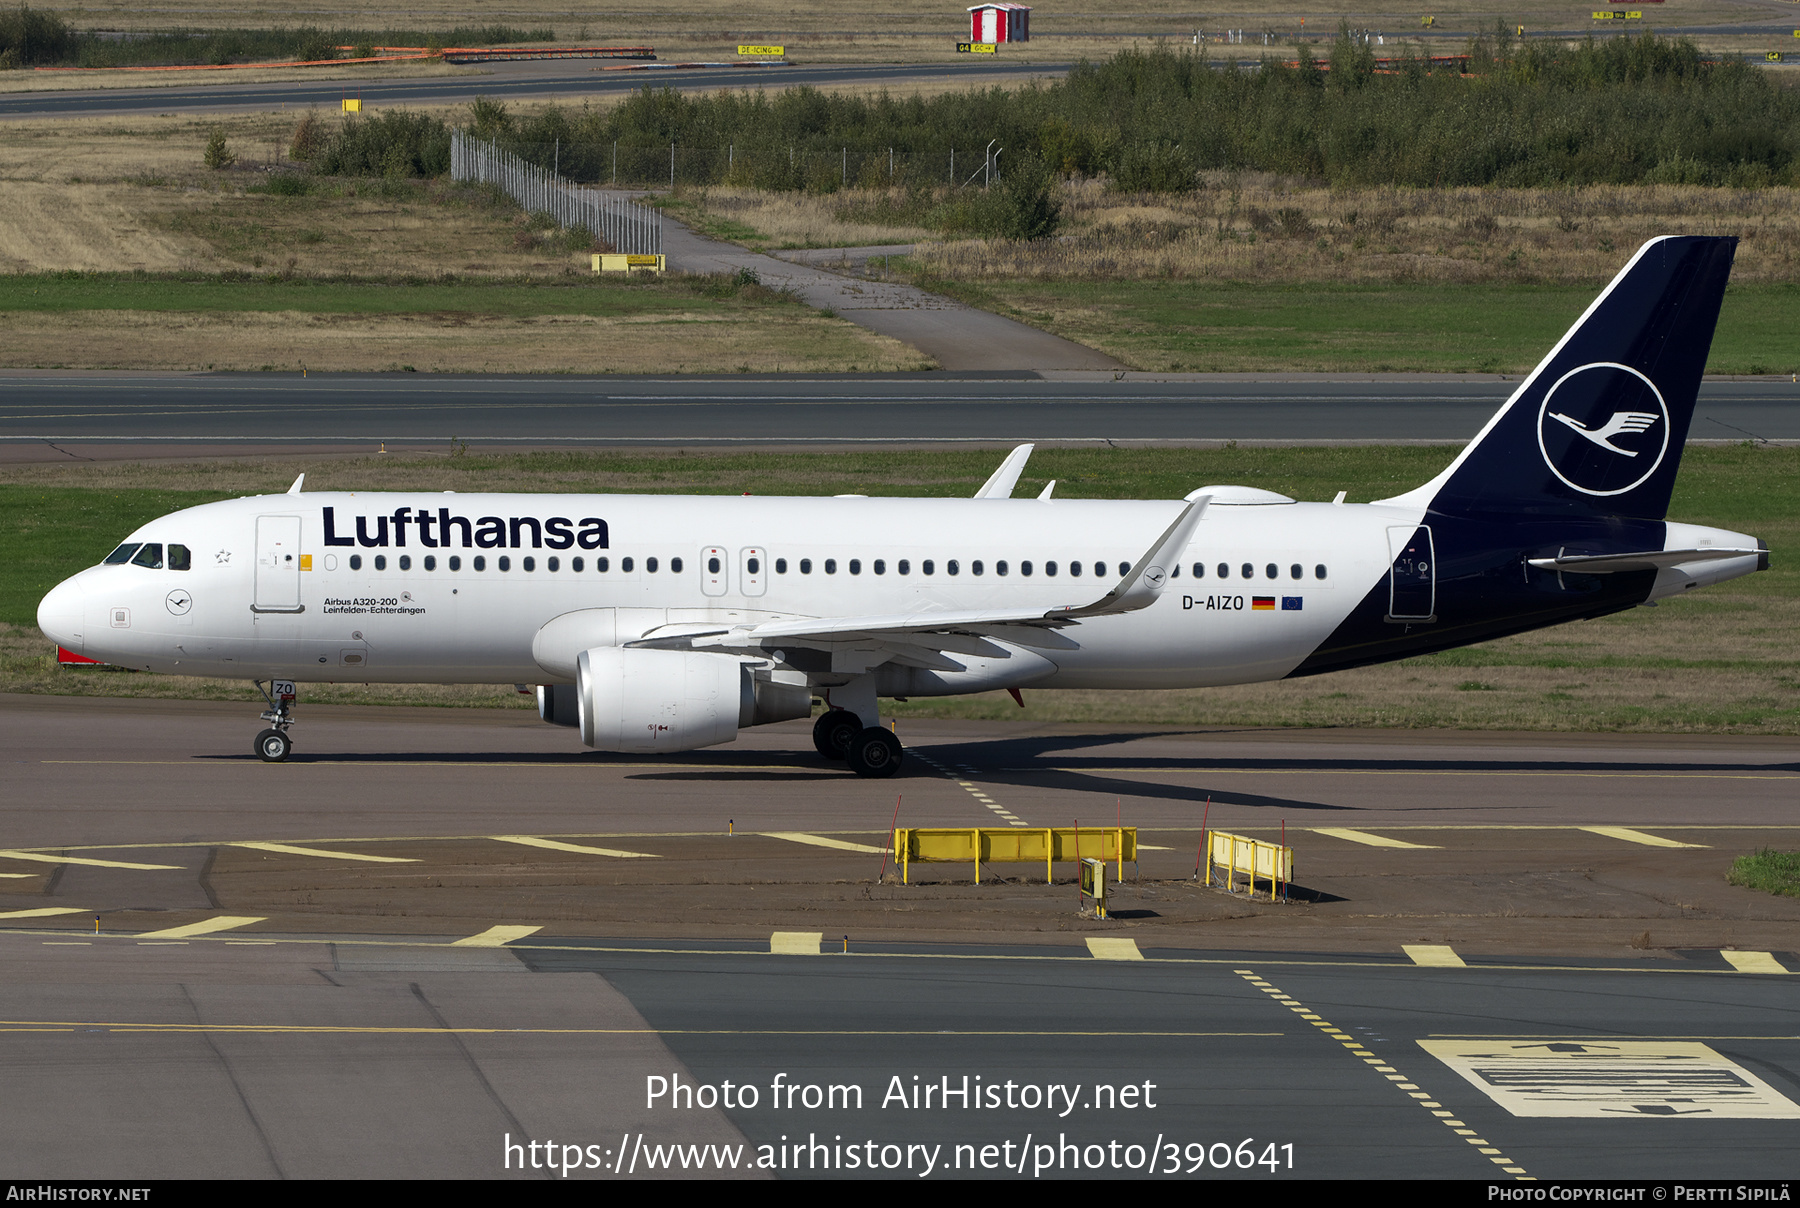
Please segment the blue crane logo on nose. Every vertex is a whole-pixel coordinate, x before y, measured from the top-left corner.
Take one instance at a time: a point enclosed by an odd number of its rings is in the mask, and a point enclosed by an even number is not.
[[[1640,371],[1616,362],[1597,362],[1571,369],[1554,383],[1544,397],[1538,417],[1538,442],[1546,464],[1559,480],[1575,490],[1591,496],[1624,495],[1649,479],[1661,464],[1668,448],[1670,423],[1667,405],[1654,383]]]

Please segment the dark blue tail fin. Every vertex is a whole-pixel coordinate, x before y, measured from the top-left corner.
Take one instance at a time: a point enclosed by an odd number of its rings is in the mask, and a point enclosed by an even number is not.
[[[1445,513],[1511,513],[1626,516],[1661,520],[1666,514],[1735,251],[1736,238],[1671,236],[1646,243],[1454,463],[1434,481],[1400,498]]]

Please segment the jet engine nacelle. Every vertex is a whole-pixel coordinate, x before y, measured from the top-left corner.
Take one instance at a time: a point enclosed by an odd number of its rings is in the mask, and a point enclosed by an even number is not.
[[[811,691],[804,686],[757,681],[750,663],[722,654],[638,648],[594,647],[577,656],[574,691],[577,721],[584,744],[597,749],[622,752],[682,751],[731,742],[742,727],[807,717],[811,709]],[[558,721],[556,705],[569,689],[559,686],[542,688],[542,699],[552,704],[544,719]]]

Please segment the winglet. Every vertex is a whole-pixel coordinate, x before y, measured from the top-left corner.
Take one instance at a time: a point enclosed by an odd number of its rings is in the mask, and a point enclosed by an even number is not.
[[[978,499],[987,498],[1009,498],[1034,448],[1033,443],[1016,446],[973,497]]]
[[[305,475],[303,472],[295,480],[286,493],[292,495],[297,495],[301,493]]]
[[[1043,490],[1037,498],[1040,501],[1047,501],[1051,499],[1057,480],[1051,479],[1047,484]]]
[[[1213,496],[1201,495],[1190,501],[1176,519],[1137,561],[1115,587],[1100,599],[1084,607],[1052,611],[1046,614],[1047,619],[1076,619],[1132,611],[1149,606],[1157,599],[1168,580],[1168,567],[1177,561],[1188,544]]]

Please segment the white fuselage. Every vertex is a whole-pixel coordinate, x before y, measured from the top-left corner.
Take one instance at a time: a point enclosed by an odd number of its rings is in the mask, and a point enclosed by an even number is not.
[[[190,570],[123,564],[92,567],[55,589],[39,611],[46,633],[77,654],[114,664],[177,674],[315,681],[474,683],[555,681],[533,656],[533,637],[551,619],[583,609],[634,610],[632,637],[668,625],[1085,605],[1106,592],[1182,509],[1180,501],[423,494],[358,492],[261,496],[198,506],[152,521],[126,539],[191,550]],[[1418,524],[1423,509],[1405,506],[1284,503],[1211,507],[1157,601],[1138,612],[1092,618],[1064,630],[1066,649],[1013,650],[1007,659],[958,656],[968,671],[925,691],[974,691],[998,687],[1171,688],[1261,681],[1286,676],[1390,572],[1390,532]]]

